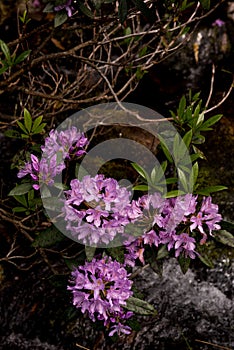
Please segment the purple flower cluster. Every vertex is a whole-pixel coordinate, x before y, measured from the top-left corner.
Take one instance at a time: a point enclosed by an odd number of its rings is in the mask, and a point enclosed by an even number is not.
[[[66,196],[66,200],[64,202],[65,221],[67,222],[66,228],[76,239],[81,240],[83,244],[94,246],[102,243],[107,244],[114,239],[116,235],[124,232],[124,227],[130,222],[133,215],[133,204],[130,203],[130,192],[125,188],[121,188],[116,180],[112,178],[105,178],[104,175],[99,174],[94,177],[87,175],[80,181],[77,179],[72,180],[70,184],[71,189],[65,192]]]
[[[54,185],[54,179],[56,175],[60,174],[65,167],[64,160],[69,159],[73,156],[82,156],[85,152],[84,148],[88,144],[88,140],[83,134],[78,131],[76,127],[73,127],[64,131],[51,130],[48,137],[45,140],[45,145],[40,147],[43,153],[40,161],[35,155],[31,154],[31,161],[26,163],[24,167],[19,171],[17,176],[21,178],[29,174],[36,183],[32,187],[37,190],[40,188],[39,182],[43,183],[50,186]]]
[[[125,263],[133,267],[137,258],[144,264],[144,245],[153,245],[157,247],[161,244],[167,246],[168,251],[174,248],[175,254],[175,258],[181,254],[192,259],[196,257],[196,232],[198,232],[203,236],[199,244],[205,244],[207,237],[206,230],[211,236],[213,230],[217,230],[221,228],[218,224],[222,218],[218,211],[218,206],[212,202],[211,197],[204,197],[201,204],[200,209],[197,200],[197,196],[190,194],[171,199],[163,199],[158,193],[151,195],[146,195],[142,197],[136,202],[136,206],[141,210],[141,215],[134,221],[134,225],[139,225],[142,229],[142,236],[134,240],[128,239],[124,242],[127,252],[125,256]],[[141,224],[144,223],[145,227]]]
[[[72,277],[68,290],[71,290],[73,295],[73,305],[80,309],[83,313],[87,312],[88,315],[93,322],[97,320],[104,321],[104,325],[110,328],[110,336],[117,332],[118,334],[122,333],[127,334],[131,333],[131,328],[123,323],[124,321],[132,316],[133,312],[125,312],[124,307],[128,298],[132,296],[133,292],[131,291],[132,283],[126,270],[123,265],[109,257],[105,257],[100,260],[94,259],[90,262],[86,262],[84,266],[80,266],[73,270]]]

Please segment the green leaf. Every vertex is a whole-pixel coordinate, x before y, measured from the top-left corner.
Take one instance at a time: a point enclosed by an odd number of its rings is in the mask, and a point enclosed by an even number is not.
[[[8,65],[4,65],[0,70],[0,75],[4,73],[6,71],[8,71],[6,70],[10,67]]]
[[[147,302],[143,300],[133,297],[129,297],[131,298],[127,299],[125,308],[126,308],[129,310],[141,315],[156,315],[157,313],[157,312],[153,306]]]
[[[178,260],[181,270],[183,274],[186,274],[187,270],[188,271],[190,263],[190,258],[185,257],[181,255],[178,258]]]
[[[206,157],[204,153],[195,146],[193,144],[193,150],[199,157],[200,158],[206,160]],[[191,155],[191,160],[194,161],[194,155]]]
[[[210,8],[210,0],[200,0],[200,2],[202,6],[205,10],[209,10]]]
[[[54,27],[57,27],[61,25],[66,22],[66,21],[68,18],[67,12],[64,10],[60,10],[62,11],[57,12],[54,18]]]
[[[34,200],[34,196],[35,194],[34,189],[31,189],[28,193],[28,200],[29,202]]]
[[[214,237],[217,241],[223,244],[234,248],[234,236],[229,232],[225,230],[216,230],[218,231],[213,231]]]
[[[151,268],[152,268],[155,273],[156,273],[160,276],[164,275],[163,274],[163,261],[161,260],[149,259],[149,263]]]
[[[178,196],[181,195],[185,194],[185,192],[181,190],[175,190],[167,192],[165,196],[163,197],[166,198],[173,198]]]
[[[43,12],[47,13],[48,12],[54,12],[54,4],[50,2],[45,6],[45,9],[44,7]]]
[[[8,64],[11,65],[12,62],[11,57],[10,51],[7,45],[4,41],[0,40],[0,46],[3,53],[5,57]]]
[[[25,107],[24,109],[24,124],[28,132],[29,133],[30,133],[32,125],[32,120],[31,116],[29,112]]]
[[[21,139],[20,133],[18,131],[10,129],[9,129],[4,132],[4,136],[12,138],[19,138]]]
[[[12,209],[14,213],[18,213],[16,212],[20,213],[18,212],[23,212],[27,211],[27,208],[23,207],[15,207]]]
[[[160,141],[160,145],[166,157],[170,163],[173,163],[173,160],[168,147],[166,143],[166,142],[162,136],[158,135],[158,137]]]
[[[34,132],[41,123],[43,118],[42,114],[41,116],[38,116],[34,121],[32,127],[32,132]]]
[[[147,179],[147,175],[145,171],[141,166],[136,163],[131,163],[131,164],[136,171],[145,179]]]
[[[172,178],[167,178],[166,180],[166,184],[170,184],[177,183],[178,182],[178,178],[174,177]]]
[[[19,121],[17,121],[17,123],[21,130],[26,134],[28,134],[28,132],[23,124]]]
[[[158,251],[156,259],[158,260],[162,259],[167,256],[168,256],[169,253],[168,250],[164,244],[163,246],[158,249]]]
[[[127,17],[128,10],[127,1],[128,0],[119,0],[119,2],[118,15],[121,23],[123,24]]]
[[[97,247],[85,246],[85,250],[87,261],[88,261],[90,262],[93,258],[95,254],[96,248]]]
[[[16,186],[16,187],[12,189],[8,195],[11,196],[15,196],[24,194],[30,192],[28,191],[32,189],[32,184],[30,183],[25,183],[21,184]]]
[[[204,264],[210,268],[213,268],[214,267],[213,263],[210,259],[207,254],[205,254],[203,250],[202,255],[199,251],[199,250],[198,248],[198,253],[199,253],[198,257]]]
[[[196,127],[200,127],[204,121],[204,113],[200,113],[198,116],[196,123]]]
[[[181,100],[180,98],[179,106],[177,112],[179,118],[183,120],[184,113],[186,108],[186,100],[185,96],[182,96]]]
[[[210,193],[219,192],[217,191],[227,190],[228,188],[229,187],[219,185],[215,186],[209,186],[202,189],[201,189],[196,190],[197,195],[198,194],[205,195],[210,195]]]
[[[46,123],[43,123],[41,124],[36,128],[35,129],[33,132],[35,134],[39,134],[43,132],[44,130],[45,125],[46,127]]]
[[[78,163],[76,164],[75,173],[75,177],[80,181],[82,180],[84,176],[89,175],[88,171],[80,164]]]
[[[190,130],[184,135],[183,140],[184,143],[187,148],[189,148],[190,144],[192,139],[193,133],[192,129]]]
[[[65,236],[54,226],[52,226],[43,231],[40,232],[32,244],[33,247],[48,247],[56,244],[60,242],[64,239]]]
[[[183,187],[186,192],[189,192],[188,184],[188,180],[184,172],[179,168],[177,169],[178,175],[178,182],[182,182],[181,183]]]
[[[132,188],[134,190],[144,191],[148,191],[149,187],[146,185],[137,185]]]
[[[14,196],[14,197],[16,201],[17,201],[25,207],[27,208],[27,201],[25,195],[18,195]],[[30,192],[29,190],[28,194]]]
[[[210,128],[209,127],[213,125],[219,121],[222,117],[222,115],[220,114],[218,115],[216,115],[210,118],[201,125],[197,130],[203,131],[210,130]]]
[[[199,171],[198,163],[197,162],[195,163],[194,164],[192,168],[192,171],[190,175],[190,185],[193,186],[196,184],[197,179]]]
[[[61,212],[63,205],[62,201],[61,200],[60,202],[58,197],[46,197],[42,199],[43,203],[43,207],[46,209],[56,212]]]
[[[108,253],[108,255],[109,255],[114,259],[121,263],[124,263],[124,258],[125,260],[124,254],[125,252],[123,246],[119,247],[108,248],[106,249]]]
[[[17,64],[18,64],[24,60],[28,57],[31,51],[32,50],[29,50],[22,52],[14,61],[15,66]]]

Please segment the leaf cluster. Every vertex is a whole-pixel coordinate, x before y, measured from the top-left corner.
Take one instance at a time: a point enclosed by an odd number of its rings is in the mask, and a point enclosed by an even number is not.
[[[32,50],[27,50],[22,52],[22,53],[17,56],[15,52],[11,54],[10,50],[7,44],[2,40],[0,40],[0,48],[4,56],[4,59],[0,59],[0,62],[2,66],[0,69],[0,75],[7,71],[10,68],[17,65],[26,59],[29,55],[31,51]]]

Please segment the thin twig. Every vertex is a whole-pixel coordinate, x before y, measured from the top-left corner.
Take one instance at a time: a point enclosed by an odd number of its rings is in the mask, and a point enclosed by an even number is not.
[[[76,346],[82,349],[86,350],[90,350],[90,349],[83,346],[77,343],[76,342]]]
[[[212,73],[210,87],[209,95],[206,102],[205,107],[206,108],[208,107],[213,93],[214,82],[215,72],[215,66],[216,65],[212,64]]]
[[[233,349],[229,348],[222,346],[212,343],[206,341],[198,340],[200,339],[195,339],[195,341],[201,343],[213,346],[214,347],[224,350],[231,350]]]
[[[214,106],[209,109],[205,111],[204,110],[204,114],[208,113],[212,111],[222,105],[227,99],[232,91],[232,90],[234,86],[234,78],[233,76],[233,80],[230,87],[228,91],[221,101]]]

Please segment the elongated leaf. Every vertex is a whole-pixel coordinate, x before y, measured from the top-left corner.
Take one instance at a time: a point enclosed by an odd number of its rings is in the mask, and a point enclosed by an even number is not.
[[[46,127],[46,123],[44,123],[40,124],[37,128],[34,129],[33,133],[35,134],[39,134],[43,132],[44,130],[45,125]]]
[[[21,130],[26,134],[28,134],[28,132],[24,125],[19,121],[17,121],[17,123]]]
[[[234,236],[229,232],[225,230],[223,230],[213,231],[215,239],[219,242],[223,244],[234,248]]]
[[[23,52],[14,60],[14,64],[18,64],[24,60],[28,57],[31,51],[32,50],[28,50]]]
[[[9,196],[13,196],[22,195],[29,192],[32,188],[32,184],[30,183],[25,183],[18,185],[10,191]]]
[[[166,198],[173,198],[178,196],[181,195],[185,194],[185,192],[181,190],[175,190],[167,192],[165,196],[163,197]]]
[[[49,2],[45,7],[43,10],[43,12],[47,13],[48,12],[53,12],[54,10],[54,4],[51,2]]]
[[[94,255],[95,255],[96,247],[85,246],[85,250],[87,261],[91,261],[93,259]]]
[[[3,53],[5,57],[8,64],[11,64],[11,56],[10,51],[7,45],[4,41],[0,40],[0,46]]]
[[[57,12],[54,18],[54,27],[57,27],[61,25],[66,22],[66,21],[68,18],[68,16],[65,10],[64,11],[62,10],[58,12]]]
[[[147,175],[145,171],[139,164],[135,163],[131,163],[131,164],[136,171],[145,179],[147,179]]]
[[[129,310],[141,315],[156,315],[157,313],[157,312],[153,306],[147,302],[143,300],[134,297],[130,297],[127,301],[127,305],[125,307]]]
[[[178,258],[178,260],[181,270],[183,274],[186,274],[187,270],[188,271],[190,263],[190,258],[184,257],[181,255]]]
[[[38,117],[34,120],[32,128],[32,132],[34,132],[41,123],[43,118],[43,116],[40,116]]]
[[[24,212],[28,210],[27,208],[23,207],[15,207],[12,209],[14,213]]]
[[[4,73],[9,67],[8,65],[4,65],[0,70],[0,75]]]
[[[196,183],[198,175],[199,169],[197,161],[193,166],[192,169],[192,171],[190,175],[190,186],[192,186],[193,187]]]
[[[19,138],[21,139],[20,133],[18,131],[10,129],[9,129],[4,132],[4,136],[12,138]]]
[[[178,174],[178,182],[182,182],[181,183],[185,191],[187,192],[189,191],[188,184],[188,180],[185,174],[182,170],[178,168],[177,170]]]
[[[179,118],[183,120],[184,113],[186,108],[186,100],[185,96],[182,96],[181,100],[180,98],[179,106],[177,112]]]
[[[18,195],[13,197],[17,200],[15,201],[17,201],[25,207],[27,207],[27,201],[25,195]],[[29,190],[28,194],[30,192]]]
[[[198,129],[199,130],[204,131],[206,130],[211,126],[218,122],[222,117],[222,115],[220,114],[218,115],[216,115],[210,118],[201,125]]]
[[[148,186],[146,185],[137,185],[133,187],[133,190],[146,191],[148,191]]]
[[[167,178],[166,180],[166,184],[172,184],[177,182],[178,180],[178,178],[174,177],[172,178]]]
[[[197,195],[198,194],[205,195],[210,195],[210,193],[218,192],[219,191],[225,190],[229,189],[225,186],[218,185],[216,186],[209,186],[202,189],[201,189],[196,190]]]
[[[55,226],[53,226],[39,233],[32,244],[32,246],[37,247],[48,247],[60,242],[64,239],[65,236],[59,231],[57,229]]]
[[[192,129],[190,130],[184,135],[183,140],[184,143],[187,148],[189,148],[190,144],[192,139],[193,133]]]
[[[30,133],[32,125],[32,119],[30,114],[28,110],[25,107],[24,112],[24,124],[28,132],[29,133]]]
[[[158,137],[160,141],[160,145],[166,157],[171,164],[173,161],[172,157],[170,153],[170,151],[167,145],[165,140],[164,139],[161,135],[158,135]]]
[[[164,258],[164,257],[168,256],[169,253],[168,250],[164,244],[163,246],[159,248],[156,259],[159,260]]]

